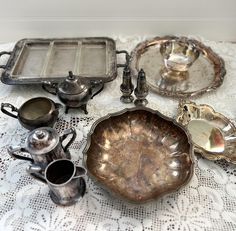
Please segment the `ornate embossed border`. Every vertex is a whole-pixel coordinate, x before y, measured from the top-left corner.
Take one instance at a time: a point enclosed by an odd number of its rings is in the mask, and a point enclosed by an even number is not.
[[[202,89],[190,92],[180,92],[182,91],[174,92],[168,91],[158,88],[160,87],[149,86],[153,91],[161,95],[167,96],[169,97],[186,98],[191,97],[198,96],[210,91],[214,90],[222,85],[226,72],[224,60],[215,53],[211,48],[206,46],[202,43],[194,39],[190,39],[186,37],[166,36],[162,37],[156,37],[142,42],[137,45],[131,53],[131,59],[130,66],[132,73],[133,76],[137,76],[138,70],[137,66],[139,58],[140,58],[141,54],[143,54],[148,47],[156,44],[160,44],[168,40],[180,40],[187,41],[192,43],[196,46],[198,50],[202,51],[204,54],[211,62],[214,67],[215,77],[213,82],[208,86]]]

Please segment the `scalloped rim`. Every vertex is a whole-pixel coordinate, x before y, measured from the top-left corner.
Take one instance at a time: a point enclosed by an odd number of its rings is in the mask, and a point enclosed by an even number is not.
[[[138,54],[139,51],[148,47],[156,43],[159,41],[163,40],[163,42],[167,40],[184,40],[192,42],[195,46],[199,47],[203,51],[205,51],[210,54],[214,56],[214,59],[218,61],[218,65],[214,64],[215,77],[213,82],[208,86],[199,90],[190,92],[183,92],[179,91],[175,92],[170,91],[166,91],[152,85],[147,82],[149,87],[155,92],[161,95],[172,97],[185,98],[190,97],[199,96],[207,92],[214,90],[222,85],[224,78],[226,74],[225,63],[223,59],[216,53],[213,51],[211,47],[205,45],[199,41],[195,40],[196,39],[188,38],[183,36],[179,37],[175,36],[167,36],[169,35],[162,37],[158,37],[158,36],[151,39],[149,39],[139,43],[134,49],[131,53],[130,66],[133,76],[137,76],[138,71],[136,67],[137,64]]]
[[[139,107],[127,108],[126,108],[120,111],[114,113],[110,113],[105,116],[100,118],[94,122],[88,134],[87,135],[87,142],[85,147],[82,152],[83,154],[83,166],[85,166],[87,170],[88,176],[93,179],[93,181],[99,185],[104,189],[110,193],[112,195],[128,202],[141,204],[142,203],[146,203],[152,200],[157,200],[163,196],[166,195],[170,194],[176,191],[185,186],[189,183],[193,176],[194,172],[194,168],[195,164],[194,157],[193,152],[194,154],[194,149],[189,131],[182,125],[175,120],[165,116],[158,111],[153,109],[142,106],[137,106]],[[91,145],[91,138],[98,124],[112,117],[117,116],[124,114],[127,112],[137,111],[135,110],[142,110],[150,112],[158,116],[167,121],[171,122],[176,126],[180,128],[186,134],[190,147],[189,151],[189,155],[191,162],[190,170],[190,174],[187,180],[173,190],[166,192],[167,193],[164,192],[157,197],[149,200],[140,202],[141,201],[131,201],[124,197],[122,197],[114,192],[109,188],[104,185],[99,181],[97,179],[93,174],[91,174],[87,167],[87,152]]]
[[[178,114],[176,118],[177,123],[179,120],[179,118],[184,114],[180,112],[180,110],[184,105],[189,104],[187,105],[192,105],[200,109],[200,111],[202,107],[206,107],[210,109],[211,113],[215,115],[216,117],[220,118],[230,125],[236,133],[236,128],[233,122],[231,122],[231,120],[222,114],[218,112],[215,111],[214,108],[209,105],[205,104],[201,104],[197,105],[196,103],[191,101],[186,101],[188,102],[180,102],[179,106],[178,107]],[[226,161],[231,163],[236,164],[236,160],[233,160],[229,157],[225,156],[225,151],[221,154],[213,152],[210,152],[201,147],[197,145],[192,141],[194,147],[194,151],[200,154],[204,157],[209,160],[215,161],[216,160],[226,160]],[[187,129],[187,125],[189,122],[185,125],[181,124],[181,122],[179,122],[179,123]],[[189,132],[189,134],[191,138],[191,134]]]

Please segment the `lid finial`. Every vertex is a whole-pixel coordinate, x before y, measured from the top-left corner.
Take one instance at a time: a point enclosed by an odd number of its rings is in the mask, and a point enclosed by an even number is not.
[[[67,77],[71,80],[74,80],[75,78],[75,76],[74,76],[72,71],[69,71],[69,77]]]

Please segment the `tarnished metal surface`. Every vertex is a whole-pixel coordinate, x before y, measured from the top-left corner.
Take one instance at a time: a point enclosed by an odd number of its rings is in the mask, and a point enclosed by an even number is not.
[[[138,74],[137,80],[137,84],[135,90],[134,88],[134,93],[136,97],[135,101],[134,102],[135,106],[146,106],[148,104],[148,100],[146,98],[148,94],[149,91],[146,80],[146,76],[145,72],[141,69]]]
[[[127,66],[125,66],[123,70],[122,83],[120,86],[120,89],[122,93],[122,96],[120,97],[120,101],[124,103],[129,103],[133,102],[134,98],[132,95],[132,93],[134,89],[134,85],[132,84],[132,80],[130,68]]]
[[[44,173],[38,171],[37,167],[33,165],[29,167],[27,171],[33,176],[37,179],[47,184],[50,190],[49,191],[50,196],[53,202],[59,205],[68,206],[66,205],[71,205],[81,200],[85,193],[86,188],[86,184],[83,178],[87,172],[84,168],[79,166],[75,166],[73,162],[67,159],[58,159],[50,163],[46,168]]]
[[[36,165],[41,167],[42,169],[46,168],[48,164],[54,160],[64,158],[70,159],[71,157],[70,153],[68,149],[74,141],[76,137],[76,132],[74,128],[64,130],[62,135],[60,136],[55,129],[48,127],[40,127],[30,132],[27,137],[24,145],[22,145],[15,147],[10,146],[7,150],[10,155],[14,158],[23,160],[27,160]],[[29,153],[32,158],[26,157],[16,153],[21,152]],[[64,140],[70,135],[72,135],[70,139],[67,139],[66,146]]]
[[[87,144],[84,150],[84,162],[91,177],[109,191],[118,196],[131,202],[141,203],[158,198],[163,195],[175,191],[187,183],[191,179],[193,171],[192,148],[188,141],[188,137],[182,128],[171,120],[166,118],[158,112],[144,107],[128,109],[112,114],[108,115],[94,123],[88,136]]]
[[[202,154],[206,158],[212,160],[224,159],[235,164],[236,164],[236,128],[232,122],[228,118],[221,114],[217,112],[215,112],[213,108],[208,105],[203,104],[197,105],[193,102],[181,102],[179,105],[177,121],[186,127],[191,135],[194,146],[195,151]]]
[[[102,80],[98,80],[90,81],[88,79],[73,75],[73,74],[70,70],[69,72],[69,76],[62,80],[58,85],[49,81],[45,81],[42,86],[44,90],[45,90],[50,93],[58,96],[61,102],[63,102],[66,106],[66,112],[67,114],[69,108],[81,108],[87,115],[87,102],[102,91],[104,86],[104,84]]]
[[[39,127],[44,127],[48,126],[52,127],[55,123],[58,117],[59,113],[59,109],[62,105],[55,103],[50,99],[45,97],[35,97],[37,98],[32,98],[21,105],[22,106],[18,109],[11,104],[7,103],[2,103],[1,106],[1,111],[5,114],[14,118],[18,119],[22,126],[29,130],[32,130]]]
[[[43,81],[49,80],[54,82],[58,82],[67,75],[68,71],[73,70],[74,74],[92,80],[101,79],[105,82],[110,81],[117,77],[116,54],[116,50],[115,41],[112,39],[104,37],[91,37],[87,38],[64,38],[42,39],[24,39],[19,41],[15,46],[6,65],[1,68],[5,69],[2,74],[1,81],[7,84],[23,84],[40,83]]]
[[[199,95],[212,90],[218,87],[222,84],[226,72],[223,59],[218,56],[211,48],[206,46],[199,41],[182,37],[167,36],[163,37],[157,37],[138,44],[131,54],[131,61],[130,65],[133,75],[137,76],[139,70],[141,69],[145,70],[148,86],[155,92],[162,95],[173,97],[179,97],[181,98]],[[175,72],[175,76],[170,70],[162,70],[165,66],[165,58],[160,50],[161,45],[169,41],[181,41],[181,43],[191,43],[198,52],[199,50],[199,56],[192,65],[188,68],[188,72],[183,75],[184,72]]]

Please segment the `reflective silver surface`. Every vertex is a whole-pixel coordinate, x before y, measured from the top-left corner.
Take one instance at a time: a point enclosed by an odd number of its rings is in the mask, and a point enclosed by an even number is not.
[[[140,203],[159,198],[166,194],[177,190],[184,185],[188,183],[192,176],[193,170],[192,147],[188,140],[188,137],[182,128],[177,125],[174,121],[167,118],[158,112],[145,107],[135,107],[137,108],[126,109],[122,111],[105,116],[94,123],[88,135],[87,144],[84,150],[84,162],[90,176],[103,187],[115,195],[131,202]]]
[[[189,69],[195,61],[199,56],[199,52],[196,48],[194,44],[189,41],[177,40],[170,40],[165,42],[160,45],[160,52],[163,58],[164,64],[164,66],[160,69],[160,73],[161,77],[167,81],[168,80],[184,81],[186,81],[189,77]]]
[[[164,64],[166,68],[171,70],[174,71],[182,72],[186,72],[199,56],[199,52],[196,48],[193,43],[187,41],[177,40],[172,40],[164,42],[160,46],[160,52],[163,57]]]
[[[158,37],[139,43],[131,54],[131,63],[130,65],[133,75],[137,77],[139,69],[144,69],[149,87],[155,92],[162,95],[174,97],[187,97],[199,95],[211,90],[213,90],[221,85],[226,71],[224,65],[224,61],[208,47],[196,40],[180,37],[167,36],[163,37]],[[171,59],[164,59],[160,51],[161,45],[167,42],[173,42],[175,41],[180,41],[183,43],[191,43],[198,52],[199,50],[199,56],[188,69],[188,73],[180,72],[176,71],[174,75],[171,69],[165,69],[165,60],[169,67]],[[186,69],[186,65],[178,65],[172,63],[171,66],[176,68],[178,66],[178,70],[182,69],[182,70]]]
[[[228,161],[236,164],[236,129],[234,125],[228,118],[221,114],[217,112],[212,108],[208,105],[197,105],[193,102],[181,102],[179,105],[177,121],[186,127],[191,135],[192,141],[194,145],[194,150],[199,153],[200,153],[206,158],[211,160],[224,159]]]

